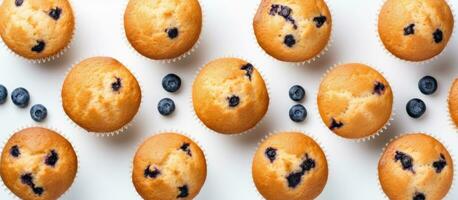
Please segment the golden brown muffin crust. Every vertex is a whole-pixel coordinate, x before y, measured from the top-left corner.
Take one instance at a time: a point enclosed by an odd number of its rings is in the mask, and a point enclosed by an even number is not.
[[[110,132],[118,130],[130,122],[136,114],[139,108],[141,101],[141,92],[140,87],[136,79],[127,68],[115,59],[107,57],[93,57],[83,61],[73,67],[65,79],[62,90],[62,101],[63,107],[67,115],[77,124],[88,131],[93,132]]]
[[[388,197],[393,200],[409,200],[418,195],[424,195],[427,200],[438,200],[443,199],[448,192],[452,184],[454,169],[452,158],[446,148],[438,141],[432,137],[421,133],[414,133],[401,136],[390,143],[387,147],[379,161],[378,170],[379,179],[383,190]],[[408,161],[402,161],[411,159],[410,166]]]
[[[53,131],[43,128],[34,127],[21,130],[13,135],[4,146],[0,163],[0,174],[4,183],[14,194],[22,199],[31,200],[50,200],[59,198],[70,186],[73,182],[77,172],[77,159],[76,154],[72,146],[65,138]],[[41,187],[43,190],[41,195],[35,194],[30,186],[22,182],[21,176],[29,173],[36,188]],[[52,166],[44,163],[49,156],[52,150],[57,154],[58,158],[54,166]],[[11,152],[14,146],[20,152],[17,157],[13,156]]]
[[[318,144],[311,138],[299,132],[282,132],[271,136],[264,141],[259,147],[255,154],[253,161],[252,170],[253,179],[258,190],[266,200],[306,200],[316,198],[322,191],[326,185],[328,174],[328,167],[326,158],[324,153]],[[286,178],[294,173],[298,173],[302,172],[301,165],[306,162],[309,169],[304,171],[299,183],[296,182],[294,187],[290,185],[290,181]],[[274,149],[275,153],[275,157],[268,157],[266,152],[271,151]]]
[[[189,200],[194,198],[199,192],[205,181],[207,172],[205,156],[199,146],[190,139],[182,135],[175,133],[164,133],[153,136],[148,139],[140,146],[135,155],[133,163],[132,181],[137,191],[144,199],[151,200],[173,200],[178,199]],[[183,186],[187,186],[187,196],[182,190],[178,189]],[[180,198],[177,197],[181,194]]]
[[[264,116],[267,111],[269,103],[269,97],[265,83],[260,73],[250,64],[243,60],[236,58],[222,58],[212,61],[204,66],[194,81],[192,94],[194,109],[200,120],[209,128],[217,132],[228,134],[234,134],[244,132],[255,126]],[[239,98],[239,104],[234,107],[230,107],[229,99],[234,96]]]
[[[4,0],[0,8],[0,35],[7,46],[14,52],[28,59],[40,59],[52,56],[58,53],[68,46],[72,37],[75,26],[75,21],[72,9],[70,3],[66,0],[24,0],[21,6],[16,6],[14,0]],[[59,8],[61,12],[57,20],[50,16],[51,9]],[[38,45],[38,41],[44,42],[44,49],[41,51],[31,49]]]
[[[451,87],[449,94],[448,101],[449,113],[453,122],[454,122],[455,126],[458,127],[458,79],[455,79]]]

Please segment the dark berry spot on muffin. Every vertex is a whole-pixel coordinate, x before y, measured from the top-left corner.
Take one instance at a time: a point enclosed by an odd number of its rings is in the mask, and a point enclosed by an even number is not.
[[[192,156],[192,153],[190,147],[190,143],[183,143],[183,144],[180,148],[181,150],[185,152],[190,156]]]
[[[179,32],[178,28],[174,27],[170,28],[169,28],[164,31],[166,31],[168,36],[170,39],[174,39],[174,38],[178,37],[179,33]]]
[[[46,43],[42,40],[37,40],[37,42],[36,40],[37,44],[31,48],[31,51],[38,53],[40,53],[45,49]]]
[[[186,185],[182,185],[184,186],[178,187],[179,193],[177,197],[178,198],[184,198],[188,196],[189,195],[188,186]]]
[[[288,187],[293,188],[297,187],[297,185],[299,185],[301,181],[301,179],[303,175],[303,173],[301,172],[296,172],[292,173],[287,176],[288,186]]]
[[[288,22],[292,24],[294,29],[297,29],[297,25],[295,20],[293,19],[291,15],[293,11],[290,7],[282,5],[276,4],[272,4],[269,13],[269,15],[274,16],[278,15],[282,17]]]
[[[59,158],[59,157],[56,151],[55,150],[51,150],[49,154],[47,156],[45,160],[45,164],[53,167],[55,166]]]
[[[227,98],[229,106],[230,107],[236,107],[238,106],[240,102],[240,98],[237,96],[233,95],[233,96]]]
[[[405,153],[398,151],[396,151],[394,159],[395,159],[395,162],[400,161],[400,162],[402,166],[403,170],[408,170],[414,173],[416,173],[413,170],[413,158]]]
[[[245,76],[247,76],[251,82],[253,70],[254,68],[252,64],[248,63],[247,64],[242,66],[241,69],[242,70],[246,71]]]
[[[18,7],[22,5],[24,1],[25,0],[15,0],[15,5]]]
[[[332,130],[333,130],[341,128],[344,124],[342,123],[343,122],[337,121],[333,118],[331,118],[331,125],[328,127]]]
[[[404,28],[404,34],[405,36],[410,35],[416,34],[415,33],[415,28],[414,30],[415,24],[410,24]]]
[[[276,158],[277,152],[277,149],[270,147],[268,147],[265,151],[265,152],[266,157],[270,160],[271,164]]]
[[[383,83],[376,81],[374,85],[373,94],[382,95],[384,92],[386,88],[386,87]]]
[[[314,168],[315,168],[315,160],[314,160],[310,158],[309,158],[308,154],[306,154],[306,158],[302,163],[300,166],[302,170],[304,173],[309,171]]]
[[[45,190],[41,187],[34,187],[33,190],[33,192],[39,196],[41,196],[44,191]]]
[[[291,48],[292,47],[296,44],[296,41],[293,35],[291,34],[289,34],[285,36],[284,40],[284,44],[287,46]]]
[[[416,192],[414,196],[413,195],[413,200],[425,200],[426,198],[424,194],[422,193]]]
[[[44,191],[45,190],[41,187],[36,187],[35,183],[33,181],[33,177],[31,173],[26,173],[22,175],[21,176],[20,178],[22,183],[30,187],[34,193],[35,194],[39,196],[41,196]]]
[[[316,166],[315,160],[309,158],[308,154],[306,154],[305,159],[306,160],[303,160],[300,166],[302,171],[290,173],[286,178],[288,183],[288,187],[293,188],[300,184],[302,177],[303,176],[304,176],[306,172],[308,172]]]
[[[148,165],[144,171],[144,177],[147,178],[155,178],[161,174],[160,170],[155,167],[154,166],[154,170],[151,171],[150,169],[151,165]]]
[[[433,166],[436,170],[436,173],[441,173],[441,172],[445,167],[447,164],[446,159],[445,161],[445,156],[442,154],[440,154],[440,158],[439,160],[434,162],[433,165]]]
[[[10,151],[10,155],[17,158],[18,157],[19,157],[21,153],[20,152],[19,147],[17,145],[13,145],[15,146],[11,147]]]
[[[117,77],[115,77],[115,81],[111,84],[111,86],[113,90],[114,91],[116,92],[120,90],[122,86],[121,78]]]
[[[327,19],[326,16],[320,15],[321,16],[314,17],[313,20],[314,21],[317,28],[321,28],[323,26]]]
[[[58,7],[54,8],[53,8],[48,12],[50,13],[48,13],[50,17],[57,21],[59,19],[62,12],[62,9]]]
[[[433,36],[435,43],[439,43],[443,41],[443,33],[440,29],[436,29],[436,30],[433,34]]]

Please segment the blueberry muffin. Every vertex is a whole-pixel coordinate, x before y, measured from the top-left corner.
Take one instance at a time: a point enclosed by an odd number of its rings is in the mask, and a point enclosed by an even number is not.
[[[75,21],[71,5],[67,0],[3,0],[0,10],[0,34],[4,42],[12,51],[21,56],[28,59],[42,59],[56,55],[68,46],[72,38],[75,27]]]
[[[132,120],[138,111],[141,101],[141,91],[138,83],[136,79],[126,67],[115,59],[107,57],[93,57],[83,61],[73,67],[66,77],[62,87],[62,105],[66,114],[79,126],[90,132],[101,133],[106,133],[116,131],[122,128]]]
[[[322,191],[326,184],[328,176],[328,167],[326,158],[324,152],[316,142],[311,138],[299,132],[282,132],[269,137],[260,145],[255,154],[252,165],[252,176],[257,189],[266,200],[307,200],[315,199]]]
[[[454,24],[453,14],[449,6],[445,0],[386,0],[379,14],[378,23],[378,29],[379,35],[386,49],[398,58],[409,61],[423,61],[434,57],[442,52],[446,46],[453,32]]]
[[[378,174],[380,183],[383,190],[389,199],[394,200],[440,200],[444,198],[448,192],[452,184],[453,179],[454,167],[452,159],[447,150],[441,143],[432,137],[424,134],[415,133],[402,136],[389,143],[389,144],[379,160],[378,169]]]
[[[150,0],[129,0],[124,16],[124,27],[126,36],[132,47],[145,57],[156,60],[172,59],[180,56],[191,50],[198,40],[202,29],[202,11],[198,0],[176,0],[172,1]]]
[[[361,139],[372,136],[384,127],[390,119],[393,105],[393,94],[389,84],[382,74],[367,65],[356,63],[350,63],[337,66],[328,72],[322,81],[318,93],[317,100],[319,112],[324,123],[329,129],[339,136],[350,139]]]
[[[453,82],[449,93],[448,102],[449,113],[452,120],[452,121],[457,128],[458,126],[458,78],[456,78]]]
[[[270,55],[278,60],[290,62],[302,62],[310,60],[320,54],[326,47],[330,39],[332,27],[332,19],[331,14],[324,0],[315,0],[311,1],[297,0],[262,0],[259,8],[253,22],[253,26],[257,41],[262,48]]]
[[[194,81],[192,95],[193,104],[195,112],[199,119],[209,128],[217,132],[225,134],[236,134],[244,132],[252,128],[263,118],[267,111],[269,103],[269,98],[267,89],[264,81],[261,75],[252,64],[237,58],[222,58],[210,62],[202,68]]]
[[[143,199],[150,200],[173,200],[177,199],[184,200],[191,200],[197,195],[205,182],[207,170],[205,156],[199,146],[190,139],[180,134],[170,132],[153,136],[146,140],[139,148],[136,153],[133,161],[132,180],[137,191]]]
[[[0,174],[5,186],[11,190],[11,192],[21,199],[30,200],[52,200],[57,199],[70,188],[76,176],[78,163],[76,154],[70,142],[56,132],[43,128],[34,127],[21,130],[14,134],[7,142],[3,149],[0,162]]]

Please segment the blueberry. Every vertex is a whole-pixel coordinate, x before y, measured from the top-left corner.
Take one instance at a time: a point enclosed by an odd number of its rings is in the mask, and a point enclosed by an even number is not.
[[[251,82],[252,76],[252,72],[253,74],[254,69],[253,65],[249,63],[246,63],[248,64],[242,66],[241,69],[242,70],[246,71],[245,74],[249,79]]]
[[[46,165],[54,167],[59,159],[59,157],[56,151],[55,150],[51,150],[49,154],[48,152],[47,158],[46,156],[45,163]]]
[[[122,88],[122,84],[121,80],[122,82],[121,78],[115,77],[115,81],[111,84],[112,90],[116,92],[120,90]]]
[[[287,46],[291,48],[292,47],[296,44],[296,41],[293,35],[291,34],[289,34],[285,36],[284,40],[284,44]]]
[[[7,98],[8,92],[5,86],[4,86],[0,84],[0,104],[2,104],[6,102]]]
[[[21,176],[20,178],[22,183],[26,185],[34,187],[35,184],[33,182],[33,177],[31,173],[26,173],[22,175]]]
[[[270,147],[269,147],[265,150],[265,154],[270,161],[272,163],[276,158],[277,153],[277,149]]]
[[[147,178],[155,178],[161,174],[160,170],[155,167],[154,166],[154,170],[152,172],[150,169],[151,165],[148,165],[144,171],[144,177]]]
[[[20,152],[19,147],[17,145],[13,145],[15,146],[11,147],[10,151],[10,155],[17,158],[18,157],[19,157],[21,153]]]
[[[281,6],[280,12],[278,14],[285,18],[285,19],[289,18],[291,13],[292,13],[292,9],[287,6]]]
[[[40,104],[33,105],[30,111],[30,114],[32,119],[37,122],[42,122],[47,116],[47,108]]]
[[[289,115],[291,120],[295,122],[303,122],[307,116],[307,112],[304,106],[299,104],[292,106],[291,109],[289,111]]]
[[[18,8],[19,7],[23,4],[24,0],[15,0],[15,4]]]
[[[400,162],[402,166],[403,170],[409,170],[413,172],[413,158],[405,153],[398,151],[395,152],[395,156],[394,158],[395,162],[400,161]]]
[[[58,7],[54,8],[53,8],[48,12],[50,13],[48,13],[50,17],[57,21],[59,19],[62,12],[62,9]]]
[[[240,98],[237,96],[233,95],[233,96],[227,98],[229,106],[230,107],[236,107],[238,106],[240,102]]]
[[[182,185],[184,186],[178,187],[179,193],[177,196],[177,198],[184,198],[188,196],[189,195],[188,186],[186,185]]]
[[[171,92],[171,93],[175,92],[179,90],[181,86],[181,78],[175,74],[167,74],[162,80],[162,86],[167,92]]]
[[[31,190],[33,190],[33,192],[39,196],[41,196],[44,191],[45,190],[41,187],[35,187]]]
[[[305,96],[305,92],[304,88],[298,85],[295,85],[291,87],[289,91],[289,95],[292,100],[298,102],[303,100]]]
[[[46,43],[42,40],[37,40],[37,42],[36,40],[37,44],[31,48],[31,51],[38,53],[40,53],[45,49]]]
[[[314,159],[309,158],[308,154],[306,154],[306,158],[302,163],[300,166],[302,170],[304,173],[311,170],[311,169],[315,168],[316,164]]]
[[[178,37],[179,33],[178,28],[174,27],[172,28],[170,28],[166,29],[167,34],[170,39],[174,39],[174,38]]]
[[[314,21],[317,28],[319,28],[323,26],[327,19],[326,16],[320,15],[321,16],[314,17],[313,20]]]
[[[420,99],[416,98],[414,98],[407,103],[406,108],[408,115],[413,118],[419,118],[424,114],[426,110],[426,106],[424,102]]]
[[[23,88],[17,88],[12,92],[11,97],[14,104],[19,107],[24,108],[28,106],[30,98],[30,96],[27,90]]]
[[[437,81],[434,77],[430,76],[426,76],[419,80],[418,86],[421,92],[426,95],[430,95],[434,93],[435,93],[436,89],[437,91],[438,85]]]
[[[167,116],[171,114],[175,111],[175,104],[173,100],[169,98],[165,98],[160,100],[157,107],[160,114],[164,116]]]
[[[443,41],[443,33],[440,29],[436,29],[436,30],[433,34],[433,38],[435,42],[435,43],[439,43]]]
[[[425,200],[426,198],[424,194],[422,193],[416,192],[414,198],[413,196],[413,200]]]
[[[192,153],[190,147],[190,143],[183,143],[181,147],[180,148],[181,150],[185,152],[190,156],[192,156]]]
[[[331,124],[329,128],[332,130],[341,128],[344,124],[342,122],[335,120],[337,119],[331,118]]]
[[[297,172],[291,173],[286,177],[288,183],[288,187],[293,188],[297,187],[297,185],[299,185],[301,181],[302,177],[305,174],[302,171],[301,172]]]
[[[382,95],[386,88],[386,86],[382,83],[377,81],[374,85],[373,94]]]
[[[442,154],[440,154],[440,158],[439,160],[434,162],[433,165],[433,166],[436,170],[436,173],[441,173],[441,172],[445,167],[447,164],[446,159],[445,161],[445,156]]]
[[[404,34],[405,36],[410,35],[416,34],[415,33],[415,28],[414,30],[415,24],[409,24],[408,26],[404,28]]]

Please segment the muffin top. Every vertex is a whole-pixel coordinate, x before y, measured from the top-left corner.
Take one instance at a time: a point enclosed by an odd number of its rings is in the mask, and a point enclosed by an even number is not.
[[[379,181],[383,190],[388,197],[393,200],[405,200],[409,199],[419,200],[423,199],[434,200],[439,200],[444,198],[451,186],[453,178],[453,161],[446,148],[438,141],[432,137],[421,133],[415,133],[402,136],[389,143],[381,157],[378,166]]]
[[[124,16],[124,27],[127,38],[131,45],[141,54],[146,57],[157,60],[170,59],[176,58],[189,51],[197,41],[200,35],[202,27],[202,12],[198,0],[176,0],[172,1],[152,0],[129,0]]]
[[[296,200],[315,199],[322,191],[326,185],[328,174],[328,167],[326,158],[324,153],[318,144],[311,138],[299,132],[283,132],[273,135],[266,139],[258,148],[255,154],[252,165],[252,174],[255,185],[263,197],[269,200]]]
[[[62,91],[62,102],[64,110],[69,117],[77,124],[88,131],[100,133],[111,132],[118,130],[130,122],[136,114],[139,108],[141,100],[141,91],[138,82],[128,69],[115,59],[107,57],[93,57],[85,60],[74,66],[68,74],[63,84]]]
[[[147,200],[173,200],[178,199],[189,200],[194,198],[199,192],[205,182],[207,170],[205,156],[199,146],[190,139],[180,134],[170,132],[152,136],[148,139],[140,146],[135,155],[133,162],[132,181],[137,191],[141,197]]]
[[[454,22],[452,11],[445,0],[387,0],[383,6],[379,14],[378,23],[378,30],[380,38],[387,50],[400,59],[411,61],[422,61],[427,60],[441,53],[446,46],[453,32]]]
[[[4,42],[12,51],[21,56],[28,59],[43,59],[57,54],[62,50],[67,47],[73,35],[75,24],[73,12],[70,3],[66,0],[4,0],[0,8],[0,34]]]
[[[263,78],[253,65],[243,60],[236,58],[222,58],[210,62],[200,71],[194,82],[192,96],[195,113],[207,127],[217,132],[225,134],[237,134],[248,130],[256,125],[264,116],[267,111],[269,103],[269,98],[267,89]]]
[[[458,79],[455,79],[450,90],[448,100],[449,112],[453,122],[454,122],[455,126],[458,127]]]
[[[361,139],[376,134],[390,120],[393,103],[393,94],[390,86],[383,76],[378,72],[369,66],[357,63],[338,65],[329,72],[322,81],[319,90],[317,99],[319,111],[323,121],[330,130],[342,137],[352,139]]]
[[[309,60],[320,54],[324,49],[328,43],[330,38],[332,27],[332,20],[330,12],[324,0],[315,0],[311,1],[297,0],[262,0],[253,22],[253,26],[256,37],[259,44],[268,54],[277,59],[289,62],[301,62]]]
[[[34,127],[21,130],[14,134],[8,141],[3,149],[0,164],[0,174],[6,187],[10,189],[12,193],[22,199],[47,200],[58,199],[72,184],[77,172],[77,156],[71,144],[63,137],[54,131],[43,128]]]

